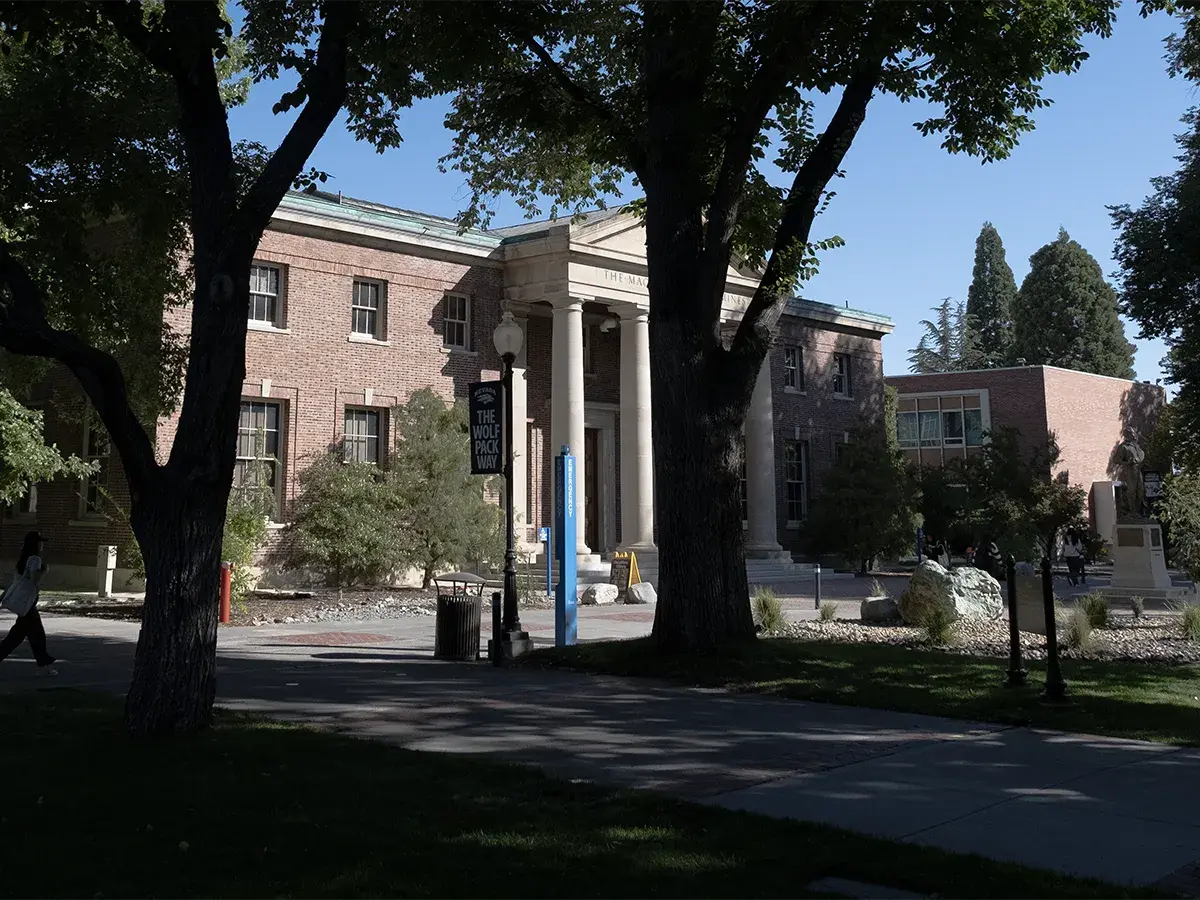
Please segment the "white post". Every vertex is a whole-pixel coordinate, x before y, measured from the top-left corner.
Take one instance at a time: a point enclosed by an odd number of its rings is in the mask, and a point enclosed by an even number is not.
[[[746,556],[754,558],[772,557],[782,554],[782,548],[777,539],[777,519],[772,394],[770,355],[764,360],[753,392],[745,429],[748,531],[746,545]]]
[[[97,552],[97,592],[100,599],[111,597],[112,592],[114,572],[116,567],[117,547],[109,545],[99,545]]]
[[[577,524],[577,554],[589,556],[591,552],[586,543],[586,530],[583,518],[585,509],[584,446],[584,389],[582,303],[571,299],[567,304],[553,307],[551,428],[552,444],[555,456],[565,444],[577,460],[576,496]]]
[[[654,508],[652,428],[648,314],[640,311],[621,320],[620,343],[621,489],[622,549],[645,553],[654,551]]]

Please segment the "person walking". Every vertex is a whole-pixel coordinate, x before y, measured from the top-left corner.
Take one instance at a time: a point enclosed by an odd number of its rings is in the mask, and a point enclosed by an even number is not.
[[[985,552],[985,563],[983,567],[990,575],[998,581],[1005,581],[1006,577],[1006,572],[1003,557],[999,548],[995,541],[990,541]]]
[[[1085,563],[1083,546],[1076,531],[1072,529],[1067,531],[1062,548],[1061,555],[1066,563],[1068,570],[1068,584],[1073,587],[1082,584],[1086,585]]]
[[[0,606],[17,614],[17,619],[7,635],[0,643],[0,660],[7,658],[23,641],[28,640],[38,667],[38,675],[58,675],[53,665],[57,660],[48,653],[46,632],[37,609],[40,581],[46,570],[41,554],[45,539],[38,531],[31,531],[25,535],[16,570],[17,574],[0,598]]]

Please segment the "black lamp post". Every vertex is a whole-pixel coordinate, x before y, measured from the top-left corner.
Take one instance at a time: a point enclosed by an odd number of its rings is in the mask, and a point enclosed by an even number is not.
[[[533,645],[527,633],[522,630],[518,608],[514,531],[513,486],[513,414],[512,403],[513,365],[523,343],[523,332],[510,311],[505,311],[494,333],[494,345],[503,362],[504,426],[506,543],[503,586],[503,602],[500,653],[502,657],[510,659],[532,649]]]
[[[1062,675],[1059,657],[1051,562],[1048,555],[1042,559],[1041,570],[1043,586],[1043,598],[1046,621],[1047,659],[1047,671],[1046,682],[1042,697],[1042,702],[1054,705],[1066,705],[1066,683]]]
[[[1018,616],[1018,605],[1016,579],[1016,564],[1014,556],[1010,554],[1006,562],[1006,583],[1008,598],[1010,645],[1009,667],[1005,687],[1020,687],[1026,683],[1027,673],[1023,665]]]

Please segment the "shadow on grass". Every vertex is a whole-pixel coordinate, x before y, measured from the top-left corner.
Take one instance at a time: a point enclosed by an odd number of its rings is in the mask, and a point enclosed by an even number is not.
[[[157,742],[133,742],[119,725],[120,702],[112,697],[57,690],[0,697],[0,725],[6,758],[21,763],[6,792],[3,823],[6,860],[38,860],[36,865],[5,865],[5,894],[12,896],[397,896],[801,896],[810,880],[830,874],[929,893],[953,888],[955,896],[1120,896],[1114,888],[920,847],[904,846],[821,827],[684,804],[659,797],[557,780],[527,769],[423,753],[233,714],[222,714],[215,729],[200,736]]]
[[[932,651],[921,651],[878,644],[833,644],[779,638],[761,640],[719,652],[662,656],[647,639],[582,644],[574,647],[539,651],[524,660],[524,665],[630,676],[665,678],[671,681],[809,700],[1014,725],[1026,725],[1184,745],[1200,745],[1200,717],[1197,713],[1200,676],[1198,667],[1064,661],[1062,666],[1073,706],[1065,709],[1048,708],[1038,701],[1045,680],[1044,663],[1032,664],[1026,688],[1003,688],[1008,661]]]

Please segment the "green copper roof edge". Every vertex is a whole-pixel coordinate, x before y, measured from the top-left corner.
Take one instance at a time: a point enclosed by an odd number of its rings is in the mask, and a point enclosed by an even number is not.
[[[304,212],[313,212],[338,220],[377,225],[418,236],[427,235],[482,248],[493,249],[499,247],[503,241],[500,237],[472,230],[461,233],[452,223],[413,213],[376,211],[349,204],[341,204],[320,198],[289,192],[280,204],[280,208]]]

